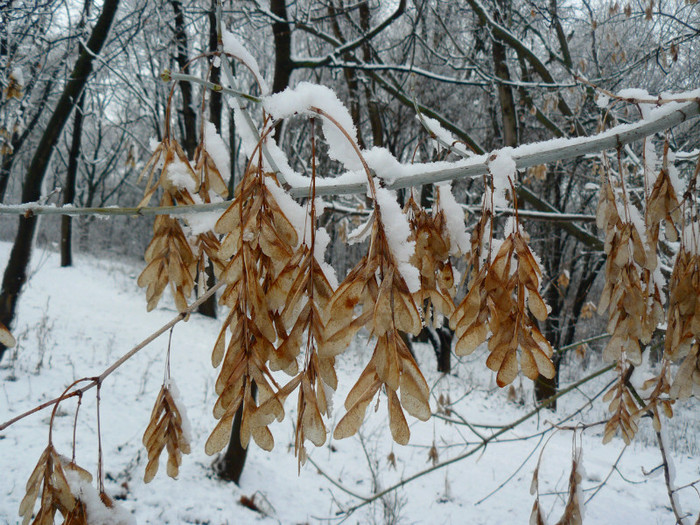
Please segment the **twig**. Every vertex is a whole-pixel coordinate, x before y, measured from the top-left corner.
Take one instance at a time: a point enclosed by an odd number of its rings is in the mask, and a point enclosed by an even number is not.
[[[607,483],[610,478],[615,471],[619,472],[617,466],[626,450],[627,450],[627,445],[625,445],[618,456],[604,480],[596,487],[592,495],[591,495],[586,499],[585,504],[586,505],[598,494]]]
[[[656,434],[660,452],[661,453],[664,476],[666,486],[671,508],[675,516],[677,525],[684,525],[683,518],[686,516],[682,516],[678,506],[672,486],[671,474],[665,444],[661,432],[657,431]]]
[[[345,487],[325,472],[311,457],[307,457],[307,461],[311,463],[317,470],[321,475],[342,491],[358,499],[363,500],[369,500],[369,497],[362,496]]]
[[[227,283],[222,280],[216,284],[186,309],[130,350],[98,376],[94,378],[90,378],[90,383],[85,386],[75,390],[66,395],[58,397],[43,403],[5,422],[0,425],[0,431],[4,430],[16,422],[44,409],[52,406],[59,402],[72,397],[81,396],[87,391],[95,387],[137,353],[160,336],[185,318],[194,311],[220,288]]]
[[[537,443],[526,457],[520,464],[516,470],[497,487],[484,497],[476,502],[474,505],[479,505],[501,490],[504,487],[512,480],[525,465],[537,450],[542,442],[545,436],[544,432]]]
[[[615,365],[611,364],[600,369],[574,383],[547,399],[543,401],[535,408],[520,418],[510,424],[505,426],[501,429],[467,452],[418,472],[408,477],[380,492],[368,498],[364,498],[362,502],[341,512],[350,514],[370,503],[403,486],[423,476],[469,457],[483,449],[492,441],[501,435],[514,428],[536,415],[543,409],[547,407],[561,397],[576,389],[581,385],[613,369]]]

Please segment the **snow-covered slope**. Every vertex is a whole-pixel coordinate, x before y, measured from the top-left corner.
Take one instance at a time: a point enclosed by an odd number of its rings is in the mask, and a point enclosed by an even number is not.
[[[240,487],[218,481],[212,473],[212,459],[203,453],[204,443],[215,422],[211,414],[215,373],[210,364],[210,353],[219,328],[216,321],[196,315],[175,327],[172,339],[171,376],[176,381],[192,425],[192,454],[184,457],[178,481],[166,477],[164,459],[155,480],[146,486],[142,480],[147,458],[141,440],[164,375],[167,334],[159,338],[106,380],[101,390],[101,420],[106,490],[141,523],[334,523],[344,516],[336,513],[362,502],[356,496],[368,496],[432,465],[430,454],[434,444],[438,462],[468,453],[481,442],[475,431],[485,437],[498,430],[487,426],[514,422],[532,409],[528,384],[515,397],[525,399],[523,404],[508,400],[507,393],[495,388],[479,354],[457,365],[453,375],[440,378],[430,348],[417,345],[417,357],[433,390],[432,408],[436,411],[440,395],[453,401],[451,418],[481,425],[473,428],[435,418],[426,423],[411,421],[411,444],[403,448],[392,443],[386,422],[385,399],[369,414],[359,437],[337,442],[330,438],[323,448],[308,451],[318,468],[308,462],[299,475],[293,451],[294,399],[288,400],[286,421],[271,426],[277,443],[272,453],[265,453],[252,444]],[[100,373],[125,352],[175,316],[173,305],[166,303],[147,315],[143,293],[135,286],[139,268],[116,262],[78,256],[75,268],[60,269],[57,255],[36,251],[34,271],[22,297],[13,332],[19,342],[17,350],[6,357],[0,368],[0,423],[58,394],[75,379]],[[532,474],[542,446],[546,444],[540,475],[541,503],[550,523],[558,519],[563,509],[571,463],[572,431],[544,432],[586,401],[583,392],[561,401],[558,413],[544,411],[466,458],[417,479],[349,516],[347,523],[433,523],[528,523],[533,501],[529,491]],[[673,523],[657,448],[637,442],[626,449],[619,439],[603,447],[599,426],[583,431],[584,496],[591,499],[584,510],[586,523]],[[0,523],[15,523],[24,485],[47,442],[50,410],[44,410],[0,432]],[[700,479],[696,439],[687,408],[669,433],[684,445],[675,444],[676,487]],[[77,423],[77,462],[96,474],[97,440],[95,389],[85,394]],[[338,360],[339,390],[335,397],[335,422],[343,415],[343,398],[360,373],[372,349],[362,337]],[[59,452],[70,457],[75,399],[62,404],[55,421],[54,444]],[[700,500],[692,488],[678,492],[692,523],[700,510]],[[599,401],[565,424],[600,421],[605,413]],[[594,395],[607,384],[604,377],[583,388],[586,395]],[[264,514],[249,509],[239,503],[242,496],[253,498]],[[0,265],[4,267],[10,245],[1,244]]]

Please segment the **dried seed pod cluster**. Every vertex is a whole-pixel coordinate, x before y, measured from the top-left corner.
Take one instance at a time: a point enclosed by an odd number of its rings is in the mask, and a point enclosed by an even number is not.
[[[179,221],[167,215],[157,215],[154,224],[154,236],[147,248],[145,254],[147,265],[138,278],[137,282],[140,287],[147,287],[147,310],[151,311],[156,307],[166,287],[170,284],[177,309],[182,312],[188,308],[187,299],[191,294],[194,288],[197,265],[197,260],[194,255]],[[163,205],[172,205],[172,201],[168,193],[163,196]]]
[[[498,251],[490,262],[488,257],[482,265],[481,260],[483,233],[490,230],[491,214],[485,203],[484,212],[472,238],[472,276],[467,294],[450,319],[450,325],[455,331],[457,355],[468,355],[487,339],[489,332],[494,335],[488,341],[489,356],[486,363],[489,368],[497,373],[497,384],[501,387],[508,385],[516,378],[520,368],[528,378],[535,380],[540,375],[549,378],[554,377],[555,369],[551,359],[553,349],[529,314],[542,322],[548,317],[548,309],[539,292],[542,273],[540,266],[528,245],[528,238],[516,222],[512,222],[513,230],[498,247]]]
[[[649,293],[653,288],[653,274],[655,259],[647,256],[645,232],[640,230],[641,220],[633,220],[638,211],[628,203],[624,194],[618,196],[612,185],[610,178],[606,177],[602,186],[596,215],[597,225],[605,234],[604,248],[607,255],[605,274],[605,283],[598,307],[598,314],[609,310],[608,332],[612,334],[603,352],[603,359],[609,362],[617,361],[618,380],[602,399],[608,403],[612,416],[605,426],[603,442],[608,443],[619,429],[624,442],[629,443],[637,431],[638,407],[630,391],[628,381],[631,370],[628,364],[639,365],[642,361],[640,342],[648,343],[658,322],[658,310],[655,305],[659,295]]]
[[[170,283],[177,310],[184,311],[187,307],[187,301],[191,294],[198,276],[201,289],[205,286],[204,269],[208,261],[212,262],[215,274],[220,273],[223,265],[218,256],[219,244],[218,238],[211,232],[194,225],[193,240],[189,241],[179,219],[166,215],[157,215],[154,224],[154,236],[146,251],[145,257],[147,266],[137,280],[140,287],[147,287],[148,311],[152,310],[158,303],[166,286]],[[145,195],[139,206],[144,206],[148,204],[158,188],[163,190],[160,206],[189,205],[212,202],[213,198],[225,197],[228,192],[220,172],[205,145],[203,135],[195,152],[194,169],[177,140],[166,136],[148,160],[139,178],[147,178]],[[195,220],[185,218],[185,223]],[[154,175],[159,171],[157,181]]]
[[[673,398],[687,398],[700,387],[700,256],[697,249],[699,236],[697,234],[700,229],[697,223],[692,223],[685,228],[680,248],[669,283],[669,293],[668,316],[665,345],[665,357],[675,362],[682,361],[669,392]]]
[[[453,268],[449,257],[451,253],[459,251],[454,249],[447,231],[445,213],[440,207],[440,199],[436,199],[432,216],[419,206],[411,195],[404,208],[404,212],[408,217],[411,228],[411,240],[415,242],[415,251],[411,259],[411,263],[418,268],[420,275],[420,288],[414,295],[415,302],[423,308],[426,325],[439,324],[435,322],[437,317],[449,317],[455,309],[454,299],[456,288]]]
[[[649,379],[643,383],[642,388],[643,391],[651,390],[646,399],[646,405],[638,412],[642,413],[651,412],[653,428],[657,432],[661,432],[660,410],[669,419],[673,417],[673,409],[674,399],[669,398],[671,390],[670,371],[669,361],[665,358],[658,375]]]
[[[561,518],[557,521],[557,525],[581,525],[583,522],[583,503],[582,482],[584,473],[582,463],[582,449],[576,446],[576,441],[574,441],[574,448],[572,454],[572,464],[568,482],[568,486],[566,503]],[[529,493],[536,496],[533,505],[529,521],[530,525],[545,525],[546,522],[540,501],[539,484],[539,469],[544,453],[544,446],[543,448],[534,471]],[[576,434],[573,439],[576,440]]]
[[[168,452],[167,473],[171,478],[176,478],[182,461],[182,454],[190,454],[190,439],[189,423],[184,409],[178,401],[179,397],[177,389],[172,380],[168,380],[161,388],[154,406],[149,423],[144,433],[142,441],[148,453],[148,463],[145,470],[144,481],[148,484],[155,476],[159,467],[159,460],[162,450],[166,447]]]
[[[326,429],[322,416],[329,416],[331,403],[329,396],[337,387],[337,377],[335,371],[335,356],[319,356],[318,346],[323,343],[325,335],[324,314],[334,290],[315,254],[315,208],[312,204],[311,219],[311,239],[309,243],[303,242],[295,254],[273,284],[270,297],[273,302],[278,300],[282,321],[289,336],[276,349],[271,365],[279,369],[294,370],[300,349],[304,348],[304,369],[279,390],[277,397],[283,400],[298,387],[297,420],[295,428],[295,452],[301,466],[306,460],[305,442],[307,438],[316,446],[324,445],[326,438]]]
[[[36,500],[41,491],[40,508],[31,524],[40,525],[53,525],[56,511],[65,517],[72,512],[76,505],[76,500],[72,493],[64,472],[67,463],[57,452],[51,443],[44,451],[29,478],[26,485],[26,493],[20,505],[19,516],[23,518],[23,524],[27,525],[31,520]]]
[[[491,212],[487,207],[483,205],[481,216],[471,237],[471,252],[470,263],[472,268],[467,293],[455,310],[450,318],[450,328],[455,331],[455,353],[459,356],[465,356],[470,354],[481,344],[486,341],[489,333],[488,323],[489,319],[489,306],[487,300],[487,294],[485,286],[485,280],[488,269],[488,260],[482,264],[481,257],[483,246],[484,234],[490,230]]]
[[[393,253],[382,219],[382,206],[397,206],[392,196],[381,202],[377,202],[374,212],[368,254],[351,270],[330,301],[327,316],[327,338],[318,351],[321,356],[334,356],[342,352],[359,329],[365,325],[377,340],[373,355],[346,399],[345,406],[347,412],[335,428],[334,437],[340,439],[354,435],[362,423],[366,409],[383,386],[388,398],[390,428],[395,442],[406,444],[410,434],[403,410],[423,421],[430,417],[427,384],[405,343],[400,333],[418,334],[422,327],[421,317],[410,290],[402,274],[403,268]],[[356,306],[361,311],[355,316]],[[406,238],[410,232],[407,227]]]
[[[551,359],[552,349],[550,344],[530,317],[529,312],[539,321],[544,321],[548,315],[548,309],[539,293],[541,270],[528,245],[526,238],[519,230],[508,236],[501,245],[484,279],[484,287],[489,300],[490,317],[489,328],[493,335],[488,342],[489,354],[486,364],[490,369],[497,372],[497,384],[502,387],[511,383],[517,376],[518,370],[517,349],[520,349],[520,368],[528,378],[535,380],[540,374],[547,378],[554,378],[555,369]]]
[[[630,391],[628,382],[632,369],[620,362],[617,366],[618,379],[612,388],[603,396],[603,401],[609,404],[608,410],[612,413],[612,417],[607,421],[604,431],[603,443],[609,443],[619,429],[622,438],[628,445],[637,433],[638,429],[638,421],[640,414],[638,407]]]
[[[290,261],[298,244],[298,234],[276,200],[280,190],[274,175],[266,174],[262,170],[250,169],[238,187],[234,200],[216,224],[216,232],[226,235],[221,244],[220,259],[228,261],[220,277],[228,283],[219,301],[230,309],[213,350],[212,363],[216,367],[222,364],[216,383],[217,400],[213,414],[219,421],[206,444],[206,453],[215,454],[227,444],[235,412],[242,404],[241,443],[246,447],[251,436],[261,447],[269,451],[275,443],[267,426],[276,418],[280,421],[284,416],[283,402],[274,395],[279,388],[267,365],[268,361],[294,372],[299,348],[288,345],[289,355],[276,353],[275,342],[287,339],[288,335],[276,306],[283,303],[288,291],[281,286],[274,288],[275,300],[270,293],[277,278]],[[259,405],[254,398],[254,389],[258,391]],[[226,344],[227,330],[232,335]]]
[[[53,525],[56,513],[61,514],[64,525],[85,525],[96,522],[90,518],[98,513],[93,500],[101,500],[101,504],[109,508],[115,507],[113,501],[103,492],[98,495],[96,490],[91,485],[93,479],[90,473],[73,462],[58,454],[53,445],[49,444],[42,454],[26,485],[26,493],[20,505],[19,514],[23,519],[23,524],[27,525],[31,521],[32,525]],[[121,521],[116,514],[109,517],[114,518],[110,523],[130,523],[129,517]],[[40,508],[32,520],[36,500],[41,491]]]
[[[605,284],[598,307],[599,315],[609,310],[608,332],[612,335],[603,353],[603,357],[608,363],[623,358],[635,365],[641,364],[640,340],[646,342],[650,341],[651,333],[644,328],[652,325],[643,321],[649,314],[642,283],[642,269],[653,270],[649,265],[651,258],[647,258],[644,234],[630,218],[636,211],[620,196],[616,196],[610,181],[606,180],[602,186],[597,212],[597,226],[605,232],[605,243],[604,248],[607,255],[605,278]]]

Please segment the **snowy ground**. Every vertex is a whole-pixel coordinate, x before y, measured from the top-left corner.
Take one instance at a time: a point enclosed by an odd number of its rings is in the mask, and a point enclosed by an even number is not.
[[[572,431],[543,432],[586,403],[587,396],[598,394],[610,378],[605,376],[561,401],[558,412],[542,412],[469,457],[423,476],[347,517],[337,513],[362,501],[348,493],[364,497],[431,466],[430,449],[435,444],[439,462],[467,453],[481,441],[468,427],[434,418],[426,423],[412,422],[410,446],[393,445],[386,424],[384,399],[376,412],[371,410],[359,436],[339,442],[331,440],[323,447],[309,452],[320,469],[348,492],[331,483],[318,469],[308,463],[297,476],[297,463],[293,453],[292,400],[287,401],[287,420],[272,427],[277,445],[271,454],[252,446],[240,487],[219,481],[212,475],[211,458],[203,454],[204,443],[214,423],[211,413],[215,373],[210,364],[210,352],[218,331],[218,322],[195,315],[174,329],[171,368],[193,427],[193,453],[184,458],[178,481],[165,476],[164,460],[154,481],[146,486],[142,480],[147,457],[140,441],[163,377],[167,335],[161,337],[106,380],[101,393],[101,418],[107,491],[142,523],[290,523],[368,523],[459,523],[527,523],[534,500],[529,491],[533,469],[546,442],[540,474],[541,501],[550,523],[559,519],[564,503],[571,463]],[[79,257],[74,268],[60,269],[57,256],[37,249],[33,273],[23,295],[14,330],[19,346],[0,366],[0,423],[56,395],[75,379],[96,374],[177,314],[168,302],[147,315],[143,293],[135,283],[140,268],[116,262]],[[661,463],[648,420],[643,420],[639,439],[622,453],[625,445],[618,439],[603,447],[599,426],[583,432],[584,494],[586,498],[585,523],[674,523],[661,468],[646,476]],[[530,386],[525,381],[514,402],[494,386],[479,354],[458,365],[453,376],[439,378],[430,349],[418,346],[417,354],[434,394],[433,410],[441,393],[454,403],[451,417],[482,425],[473,429],[486,437],[495,431],[485,425],[503,425],[517,420],[532,409]],[[26,418],[0,433],[0,523],[18,523],[17,512],[27,479],[47,442],[50,410]],[[697,408],[690,404],[680,407],[668,430],[676,471],[675,486],[686,485],[699,479]],[[77,430],[77,462],[95,473],[97,454],[94,389],[86,394],[79,414]],[[361,338],[339,360],[335,420],[342,416],[342,400],[362,369],[370,350]],[[70,456],[75,400],[62,404],[55,422],[54,442],[58,452]],[[694,523],[700,509],[700,497],[691,487],[678,492],[688,523]],[[599,398],[593,408],[587,407],[573,421],[596,422],[605,417]],[[598,368],[600,362],[567,370],[566,383]],[[265,515],[239,505],[240,496],[254,498]],[[3,268],[10,245],[0,243],[0,264]]]

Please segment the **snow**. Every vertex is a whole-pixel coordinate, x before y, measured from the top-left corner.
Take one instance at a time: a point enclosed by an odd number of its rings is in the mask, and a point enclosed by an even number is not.
[[[349,136],[350,141],[338,127],[325,116],[321,117],[323,124],[323,132],[329,147],[328,153],[330,157],[343,163],[348,170],[362,170],[362,163],[357,153],[357,133],[350,113],[330,88],[320,85],[307,82],[301,82],[294,88],[289,87],[282,92],[266,97],[263,102],[264,108],[276,119],[287,118],[295,114],[303,114],[319,117],[311,108],[318,108],[330,115]]]
[[[195,314],[175,327],[171,352],[171,376],[177,383],[192,426],[192,454],[184,456],[178,480],[170,479],[162,470],[147,487],[142,480],[147,459],[141,440],[162,381],[168,340],[165,333],[105,380],[101,392],[101,418],[106,490],[139,524],[252,523],[263,525],[337,522],[339,511],[361,502],[328,481],[310,462],[297,474],[297,461],[293,454],[295,413],[294,398],[286,402],[287,419],[271,426],[277,446],[268,454],[252,444],[239,486],[218,481],[212,473],[212,459],[203,453],[204,444],[215,422],[210,412],[215,400],[210,356],[221,322]],[[435,442],[440,462],[471,453],[463,459],[411,481],[384,499],[358,509],[345,523],[384,523],[383,508],[394,509],[402,523],[528,523],[533,498],[528,492],[539,449],[539,433],[551,429],[549,422],[575,426],[580,421],[595,422],[610,416],[600,402],[586,405],[613,376],[607,374],[559,399],[557,411],[544,411],[478,449],[480,439],[464,425],[435,418],[423,424],[410,417],[411,443],[404,448],[393,443],[387,426],[386,398],[381,396],[377,411],[369,410],[361,431],[371,467],[359,439],[331,440],[321,448],[309,448],[310,457],[323,472],[354,493],[370,496],[375,489],[370,473],[373,468],[383,489],[431,466],[427,453]],[[14,331],[19,347],[0,363],[0,424],[45,400],[56,396],[76,378],[97,375],[131,348],[178,314],[170,298],[165,296],[157,308],[146,315],[144,294],[135,283],[144,263],[124,263],[78,255],[74,268],[60,268],[58,255],[37,249],[29,280],[20,301]],[[586,504],[586,523],[608,525],[623,523],[673,523],[663,476],[644,476],[661,463],[649,417],[640,420],[640,436],[626,450],[616,468],[612,466],[625,445],[617,438],[603,447],[601,425],[585,429],[579,443],[584,453],[582,491],[586,499],[610,473],[606,485]],[[506,425],[523,417],[533,408],[531,382],[515,383],[519,403],[508,401],[507,392],[494,387],[494,375],[486,369],[484,349],[456,362],[452,374],[438,374],[432,347],[417,343],[414,351],[435,399],[442,394],[454,401],[449,408],[468,421],[479,425]],[[49,410],[44,410],[0,431],[0,523],[18,523],[17,513],[26,482],[47,442]],[[699,479],[697,401],[674,404],[675,418],[667,423],[667,442],[675,467],[676,488]],[[566,492],[572,452],[570,431],[556,431],[547,445],[539,475],[541,500],[548,523],[555,523],[563,511],[561,492]],[[77,463],[96,475],[97,450],[94,389],[84,395],[77,426]],[[337,361],[339,387],[334,397],[340,406],[369,359],[372,346],[362,334]],[[60,404],[52,437],[59,453],[70,456],[75,399]],[[602,365],[590,351],[591,364],[563,361],[563,387]],[[700,511],[697,494],[687,488],[676,495],[693,522]],[[237,503],[244,495],[268,510],[266,517]],[[6,262],[12,245],[0,242],[0,262]],[[344,412],[339,406],[330,420],[329,431]],[[474,429],[488,437],[498,430],[481,426]],[[562,420],[581,407],[587,407],[571,421]],[[390,453],[395,456],[395,468],[386,460]]]
[[[23,71],[20,67],[13,67],[13,68],[9,76],[14,79],[17,84],[22,87],[26,85],[25,83]]]
[[[299,242],[309,242],[310,238],[307,232],[310,224],[308,214],[305,208],[298,203],[270,177],[265,177],[264,181],[267,188],[270,192],[283,213],[295,229],[297,233]]]
[[[107,507],[101,499],[99,493],[95,487],[76,472],[69,469],[64,469],[65,475],[72,492],[85,504],[85,510],[87,518],[90,524],[99,525],[136,525],[136,521],[132,515],[123,507],[117,502],[113,500],[113,507]]]
[[[324,260],[326,250],[331,240],[330,234],[328,232],[325,228],[322,227],[317,229],[315,238],[314,257],[319,263],[329,283],[334,290],[338,287],[338,279],[334,268]],[[320,212],[317,207],[317,212],[320,216]]]
[[[181,398],[180,392],[173,378],[168,378],[165,383],[165,387],[169,392],[178,411],[181,418],[181,428],[183,435],[183,437],[187,443],[191,443],[192,439],[192,435],[191,424],[187,415],[186,408]]]
[[[681,234],[681,240],[686,251],[696,255],[700,255],[700,223],[693,221],[694,222],[689,222],[685,225]]]
[[[230,163],[230,154],[227,147],[221,137],[217,132],[214,124],[208,121],[204,123],[204,140],[205,148],[212,158],[217,169],[224,179],[229,176],[231,172]]]
[[[403,176],[406,172],[406,166],[402,164],[393,156],[389,150],[383,147],[379,147],[375,146],[369,150],[362,153],[369,167],[373,170],[374,174],[389,183],[393,182],[397,178]]]
[[[167,167],[166,177],[170,183],[177,188],[185,189],[192,193],[196,192],[196,182],[191,174],[191,170],[188,165],[178,159],[174,159]]]
[[[435,139],[430,142],[432,142],[434,151],[438,151],[442,148],[446,148],[454,152],[463,157],[469,157],[473,156],[473,152],[465,151],[454,146],[459,143],[452,133],[445,129],[441,125],[437,120],[427,116],[420,114],[415,116]]]
[[[680,177],[679,170],[675,164],[676,158],[676,154],[672,151],[668,150],[668,165],[667,167],[668,171],[669,179],[678,197],[682,196],[685,190],[684,183],[681,182]]]
[[[418,269],[409,262],[415,250],[415,241],[407,241],[411,233],[407,218],[399,206],[394,192],[384,188],[377,188],[376,198],[381,216],[381,222],[391,251],[396,261],[398,268],[410,291],[414,294],[420,287],[420,277]]]
[[[450,255],[465,254],[469,252],[470,248],[470,236],[466,229],[464,209],[457,203],[454,196],[451,191],[451,183],[443,183],[437,185],[440,207],[444,211],[448,233],[451,242]]]
[[[513,148],[507,147],[500,150],[495,154],[495,158],[490,159],[488,163],[489,171],[491,173],[493,181],[493,205],[496,207],[508,207],[508,202],[506,198],[506,193],[515,182],[516,166],[512,156]]]
[[[223,48],[225,52],[230,54],[241,60],[254,76],[259,85],[262,95],[268,94],[270,90],[265,80],[260,71],[257,61],[234,34],[224,29],[222,33]]]
[[[602,93],[598,93],[596,97],[596,104],[599,108],[604,109],[608,106],[610,99],[608,96]]]

